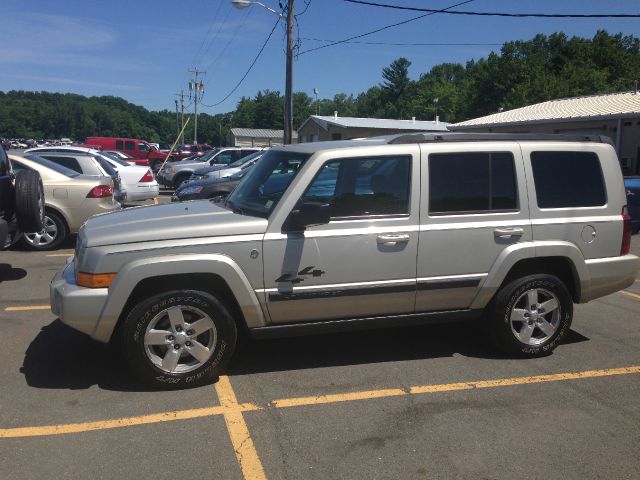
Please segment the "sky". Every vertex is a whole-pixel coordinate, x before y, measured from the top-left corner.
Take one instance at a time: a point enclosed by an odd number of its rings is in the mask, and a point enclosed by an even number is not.
[[[277,20],[275,15],[256,5],[242,10],[233,7],[230,0],[112,0],[108,2],[80,0],[2,0],[3,21],[0,27],[0,91],[22,90],[76,93],[89,96],[115,95],[152,110],[174,109],[175,94],[182,89],[188,92],[189,70],[196,67],[207,72],[202,79],[205,85],[204,104],[213,105],[226,97],[244,74]],[[464,62],[486,56],[506,41],[531,39],[535,34],[562,31],[571,36],[592,37],[599,28],[614,33],[640,35],[640,19],[523,19],[436,14],[359,40],[384,44],[380,45],[357,43],[344,44],[298,55],[294,63],[294,91],[304,91],[313,97],[313,89],[318,88],[320,98],[332,98],[336,93],[358,94],[381,82],[381,70],[402,55],[411,61],[410,76],[415,79],[435,65],[444,62]],[[399,11],[354,4],[338,0],[295,0],[295,11],[301,13],[309,2],[308,9],[297,18],[296,35],[299,39],[299,52],[321,45],[327,40],[338,40],[421,15],[415,12]],[[233,111],[241,96],[252,97],[261,89],[284,91],[285,71],[285,29],[281,22],[252,70],[236,92],[217,107],[202,107],[202,111],[212,114]],[[549,13],[640,13],[638,0],[574,0],[556,1],[475,0],[456,10]],[[382,0],[381,3],[430,8],[445,8],[461,0]],[[401,46],[392,43],[464,43],[475,45]],[[277,0],[261,0],[268,6],[279,9]]]

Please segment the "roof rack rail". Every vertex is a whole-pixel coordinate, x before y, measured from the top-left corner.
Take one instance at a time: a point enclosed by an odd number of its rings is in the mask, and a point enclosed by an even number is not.
[[[581,135],[525,133],[473,133],[451,132],[433,133],[435,132],[421,132],[417,133],[401,134],[391,138],[387,143],[392,144],[427,143],[454,142],[500,141],[547,141],[570,142],[584,142],[605,143],[613,145],[613,141],[610,137],[601,135]]]

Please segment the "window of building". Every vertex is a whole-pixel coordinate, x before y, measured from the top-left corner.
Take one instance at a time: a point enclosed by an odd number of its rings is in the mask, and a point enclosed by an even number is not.
[[[483,153],[455,153],[433,154],[429,155],[429,214],[436,215],[456,213],[469,213],[489,211],[510,211],[517,210],[518,206],[514,161],[512,154],[507,152]]]
[[[332,137],[332,140],[341,140],[342,138],[342,137],[341,133],[333,133],[331,137]]]
[[[531,161],[536,191],[537,203],[540,208],[565,208],[599,206],[605,205],[607,201],[603,175],[598,156],[593,152],[545,151],[547,152],[531,152]]]
[[[398,156],[396,157],[375,157],[333,160],[325,163],[303,196],[303,201],[318,201],[330,204],[332,218],[383,215],[401,215],[409,213],[411,156]]]

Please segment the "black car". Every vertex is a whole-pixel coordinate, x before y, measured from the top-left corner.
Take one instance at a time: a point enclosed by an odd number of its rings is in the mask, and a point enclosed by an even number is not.
[[[241,181],[244,177],[251,169],[251,167],[240,171],[230,176],[222,179],[218,178],[192,181],[184,184],[176,190],[171,198],[172,202],[201,199],[207,199],[227,196]]]

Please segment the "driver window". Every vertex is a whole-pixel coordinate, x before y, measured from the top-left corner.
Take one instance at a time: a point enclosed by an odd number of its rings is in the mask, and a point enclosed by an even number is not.
[[[411,156],[398,156],[396,157],[376,157],[333,160],[324,164],[302,198],[304,202],[312,201],[331,204],[331,218],[383,215],[409,215],[410,172]]]
[[[139,151],[144,152],[146,152],[150,150],[148,145],[144,143],[139,143],[138,145]]]

